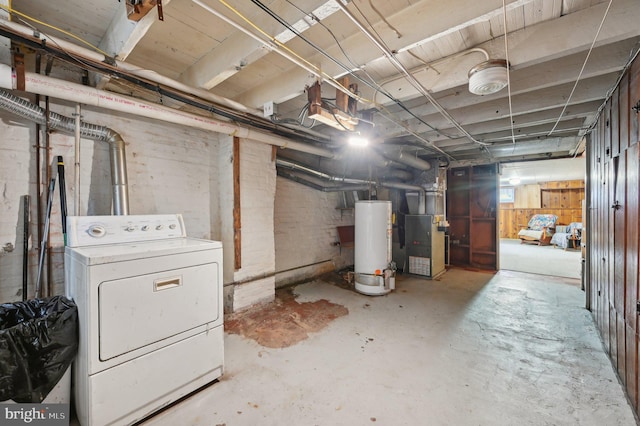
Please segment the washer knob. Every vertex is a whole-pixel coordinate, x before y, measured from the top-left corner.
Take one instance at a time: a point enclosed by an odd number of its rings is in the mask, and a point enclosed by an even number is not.
[[[88,234],[92,237],[96,238],[100,238],[106,235],[106,230],[104,226],[98,225],[91,225],[88,229]]]
[[[135,227],[132,225],[128,225],[125,229],[125,231],[131,232],[135,230]]]
[[[161,224],[158,225],[154,228],[157,230],[161,230],[163,229],[163,225]]]
[[[145,225],[141,227],[141,230],[144,231],[148,231],[149,227],[148,225]]]
[[[173,230],[174,229],[176,228],[176,224],[173,224],[173,223],[169,225],[169,228]]]

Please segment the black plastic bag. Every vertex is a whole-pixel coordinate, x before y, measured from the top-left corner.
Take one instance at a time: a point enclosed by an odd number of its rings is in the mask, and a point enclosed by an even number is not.
[[[63,376],[76,354],[78,346],[78,319],[77,308],[74,302],[61,295],[44,299],[34,299],[23,302],[8,303],[0,305],[0,401],[11,400],[21,403],[41,403]]]

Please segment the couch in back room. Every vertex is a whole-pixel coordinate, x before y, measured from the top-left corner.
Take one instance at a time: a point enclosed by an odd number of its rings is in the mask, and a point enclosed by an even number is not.
[[[550,242],[555,247],[560,247],[564,249],[571,248],[576,249],[580,247],[580,242],[581,242],[583,226],[581,222],[573,222],[566,226],[556,225],[555,232]]]
[[[555,215],[549,214],[535,214],[530,219],[525,229],[521,229],[518,234],[518,238],[520,238],[522,243],[536,243],[539,245],[549,245],[552,237],[555,231],[556,220],[559,218]]]

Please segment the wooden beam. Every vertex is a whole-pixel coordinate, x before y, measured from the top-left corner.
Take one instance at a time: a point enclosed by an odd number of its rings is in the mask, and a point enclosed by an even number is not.
[[[233,141],[233,190],[234,194],[233,209],[234,244],[234,269],[238,271],[241,267],[241,216],[240,183],[240,139],[234,136]]]

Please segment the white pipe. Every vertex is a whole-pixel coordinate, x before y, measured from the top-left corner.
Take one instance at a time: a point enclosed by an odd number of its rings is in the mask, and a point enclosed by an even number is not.
[[[214,94],[204,89],[193,87],[161,75],[153,71],[146,69],[121,61],[115,60],[115,67],[121,70],[141,78],[149,80],[198,97],[240,111],[252,114],[258,116],[262,116],[262,112],[256,109],[248,107],[232,100]],[[45,35],[40,33],[37,38],[42,42],[54,47],[58,47],[66,53],[70,53],[97,62],[105,62],[106,57],[100,53],[82,47],[58,38]],[[0,19],[0,27],[6,28],[17,34],[30,38],[34,38],[34,31],[30,28],[4,19]]]
[[[80,130],[81,124],[81,106],[78,102],[76,105],[75,118],[75,144],[74,167],[74,213],[76,216],[80,216],[80,208],[81,204],[80,199],[80,150],[81,134]]]
[[[320,148],[249,129],[233,124],[219,121],[209,118],[192,114],[132,98],[61,80],[56,79],[33,73],[25,73],[25,91],[102,108],[177,124],[252,140],[259,142],[329,158],[335,158],[334,153],[326,149]],[[4,64],[0,64],[0,81],[7,81],[5,73],[12,75],[11,84],[2,88],[16,90],[16,76],[12,68]]]
[[[265,47],[289,60],[296,65],[311,73],[317,77],[322,79],[335,88],[350,97],[367,105],[375,106],[375,105],[367,101],[335,81],[331,78],[326,78],[322,73],[298,59],[282,50],[275,41],[269,42],[261,38],[219,12],[198,0],[192,0],[192,2],[200,6],[215,16],[242,32],[246,35],[260,43]]]

